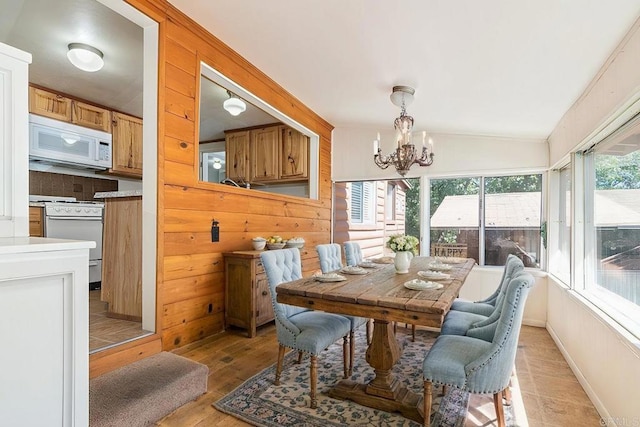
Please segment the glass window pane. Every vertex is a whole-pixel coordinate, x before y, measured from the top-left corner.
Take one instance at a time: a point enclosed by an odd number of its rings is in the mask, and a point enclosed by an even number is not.
[[[479,178],[455,178],[453,179],[434,179],[430,181],[430,247],[432,256],[458,256],[474,258],[478,263],[479,259],[479,214],[480,210],[479,199]]]
[[[526,267],[540,267],[539,261],[541,242],[540,236],[541,216],[541,174],[523,175],[485,178],[484,198],[485,202],[484,216],[485,220],[485,265],[504,265],[509,254],[514,254],[523,260]]]
[[[385,216],[386,220],[391,221],[395,220],[396,212],[396,185],[387,181],[387,188],[385,208]]]
[[[634,319],[636,323],[640,322],[640,234],[640,120],[615,133],[597,146],[587,165],[593,166],[586,168],[587,180],[593,183],[589,189],[592,195],[592,206],[587,207],[585,238],[585,250],[587,254],[585,285],[600,299],[609,303],[626,316]]]
[[[558,224],[558,232],[557,247],[550,249],[550,266],[553,266],[553,273],[567,285],[571,283],[571,198],[571,179],[572,171],[570,166],[564,168],[559,172],[558,211],[558,216],[556,220]]]
[[[363,182],[351,182],[351,203],[350,216],[351,222],[358,223],[362,223],[364,218],[363,213]]]

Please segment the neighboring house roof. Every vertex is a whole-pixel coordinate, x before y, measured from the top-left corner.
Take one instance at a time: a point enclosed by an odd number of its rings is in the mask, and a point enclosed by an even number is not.
[[[485,196],[486,209],[485,207],[486,226],[491,227],[520,228],[536,227],[540,225],[541,201],[540,192],[514,193],[490,194]],[[595,195],[595,223],[597,227],[618,226],[640,226],[640,189],[621,189],[619,190],[596,190]],[[446,196],[431,218],[431,228],[474,228],[479,226],[478,210],[478,195],[460,195],[458,196]]]
[[[640,225],[640,189],[617,189],[613,190],[597,190],[595,193],[595,224],[600,227],[613,226],[636,226]]]
[[[517,193],[489,194],[485,196],[485,216],[486,226],[493,227],[519,228],[540,226],[541,197],[539,192]],[[478,195],[462,195],[458,196],[446,196],[434,214],[431,219],[431,228],[474,228],[479,227],[479,220]]]
[[[640,245],[631,249],[609,257],[602,259],[602,263],[605,269],[614,270],[640,270]]]

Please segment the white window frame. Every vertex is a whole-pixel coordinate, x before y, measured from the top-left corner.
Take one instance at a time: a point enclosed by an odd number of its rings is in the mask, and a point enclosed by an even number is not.
[[[480,174],[439,177],[433,177],[425,178],[421,183],[428,191],[421,192],[421,204],[424,208],[422,215],[423,221],[421,225],[421,241],[426,244],[421,245],[428,250],[430,250],[430,241],[431,224],[429,211],[426,207],[430,206],[430,190],[431,180],[450,179],[478,179],[479,190],[478,197],[479,231],[478,265],[485,267],[485,214],[484,210],[485,204],[485,179],[490,178],[527,175],[541,175],[541,211],[540,216],[541,225],[546,219],[546,205],[545,198],[547,193],[546,189],[547,177],[545,171],[526,171],[528,172],[505,174]],[[545,249],[541,243],[540,248],[540,255],[538,256],[540,267],[536,268],[530,267],[536,270],[543,270],[546,266],[546,254]],[[502,268],[502,266],[496,266],[488,265],[489,268],[495,267]],[[425,255],[430,252],[420,252]]]
[[[376,223],[375,212],[377,201],[377,187],[376,182],[370,181],[357,181],[350,184],[351,188],[350,201],[351,204],[350,209],[349,220],[351,224],[366,225],[372,225]],[[359,186],[361,187],[358,197],[354,188]],[[354,217],[354,213],[360,211],[361,215]],[[359,209],[354,208],[359,205]]]
[[[385,199],[385,222],[395,222],[397,217],[397,195],[398,185],[394,183],[388,182],[387,183]]]
[[[584,153],[575,153],[572,158],[573,174],[572,203],[573,224],[582,224],[582,227],[572,227],[573,239],[572,253],[574,251],[571,288],[633,335],[640,338],[640,307],[632,302],[612,292],[597,286],[595,274],[595,264],[598,260],[594,252],[597,240],[594,236],[595,230],[593,223],[594,199],[595,184],[594,177],[595,167],[591,153],[595,146],[618,130],[609,133]]]

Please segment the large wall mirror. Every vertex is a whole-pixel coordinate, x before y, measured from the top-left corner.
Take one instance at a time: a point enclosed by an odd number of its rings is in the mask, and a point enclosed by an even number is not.
[[[283,114],[204,63],[201,68],[199,123],[199,143],[200,181],[236,186],[251,191],[261,191],[314,199],[318,199],[318,166],[319,136]]]

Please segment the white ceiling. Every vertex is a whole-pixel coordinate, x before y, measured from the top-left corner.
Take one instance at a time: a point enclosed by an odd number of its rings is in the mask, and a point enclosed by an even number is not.
[[[392,121],[400,111],[388,101],[392,86],[400,84],[416,87],[415,101],[407,110],[415,119],[415,129],[438,132],[545,138],[589,82],[640,14],[640,0],[483,0],[352,0],[348,1],[332,0],[219,0],[215,2],[169,0],[335,126],[392,130]],[[32,53],[31,82],[132,114],[142,116],[142,30],[95,0],[0,0],[0,41]],[[92,44],[105,53],[105,68],[95,74],[75,70],[66,59],[66,45],[72,41]]]
[[[581,93],[640,14],[640,0],[483,0],[349,0],[270,0],[219,0],[212,2],[185,0],[169,0],[335,126],[391,129],[393,119],[400,111],[388,101],[392,86],[400,84],[416,87],[415,101],[407,110],[416,120],[415,129],[441,132],[545,138]]]
[[[32,83],[93,102],[120,111],[142,117],[143,47],[143,32],[141,28],[95,0],[0,0],[0,41],[33,54],[33,61],[29,68],[29,79]],[[102,70],[92,73],[81,71],[72,66],[66,56],[68,43],[79,42],[92,45],[103,52],[105,64]]]

